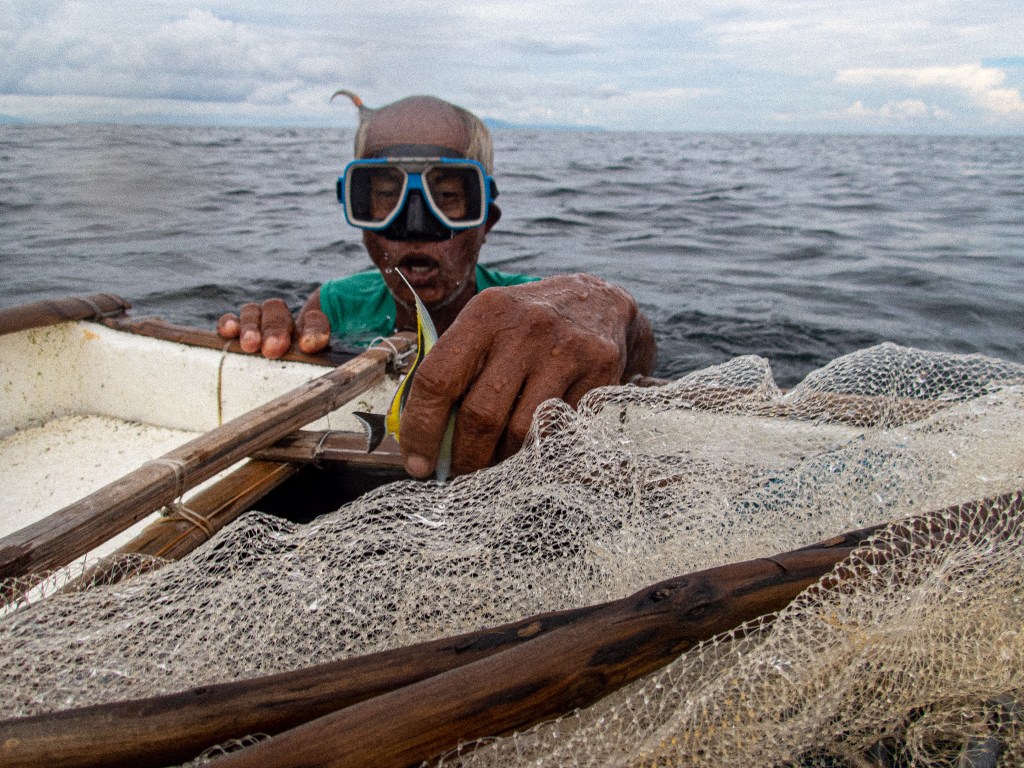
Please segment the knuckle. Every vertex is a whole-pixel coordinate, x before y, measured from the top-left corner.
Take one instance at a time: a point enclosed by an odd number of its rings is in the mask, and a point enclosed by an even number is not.
[[[312,311],[307,317],[307,323],[320,332],[329,332],[330,328],[329,321],[325,313],[318,311]]]
[[[531,307],[526,313],[523,324],[530,334],[540,337],[554,335],[557,331],[557,318],[551,310],[541,307]]]
[[[253,303],[247,303],[242,306],[238,312],[242,323],[258,323],[261,313],[260,305]]]
[[[596,379],[604,384],[617,383],[621,377],[623,366],[616,360],[609,360],[595,368]]]
[[[495,405],[472,400],[467,400],[460,406],[459,413],[460,428],[469,434],[476,435],[490,435],[504,430],[508,415]]]
[[[490,311],[500,307],[504,307],[509,303],[509,299],[507,291],[500,289],[489,289],[482,291],[472,298],[466,308],[471,308],[475,311]]]
[[[529,432],[532,422],[532,414],[527,414],[516,414],[510,421],[507,429],[509,441],[513,449],[517,449],[525,440]]]
[[[411,385],[415,392],[415,398],[410,392],[410,402],[424,398],[439,399],[448,394],[449,385],[446,378],[437,366],[429,365],[428,360],[424,360],[416,369]]]
[[[595,347],[595,358],[599,361],[599,365],[608,370],[615,370],[622,362],[623,355],[618,344],[612,340],[605,337],[598,337]]]

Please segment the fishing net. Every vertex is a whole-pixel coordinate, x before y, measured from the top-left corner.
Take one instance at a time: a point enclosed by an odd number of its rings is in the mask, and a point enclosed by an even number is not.
[[[765,359],[744,356],[657,387],[623,386],[593,391],[575,411],[554,400],[541,407],[524,450],[493,468],[443,484],[407,482],[387,486],[305,526],[257,513],[247,514],[190,556],[112,585],[50,596],[10,611],[0,623],[0,715],[12,717],[162,693],[282,671],[509,622],[534,614],[613,600],[669,577],[796,549],[853,529],[893,521],[1024,488],[1024,366],[987,358],[927,353],[886,344],[840,358],[782,394]],[[775,615],[703,643],[668,666],[585,709],[512,736],[460,747],[442,759],[444,766],[869,766],[1020,765],[1024,760],[1024,554],[1021,503],[1002,506],[964,534],[907,535],[902,527],[887,528],[843,567],[844,578],[824,581]],[[895,544],[896,555],[879,562],[869,551]]]

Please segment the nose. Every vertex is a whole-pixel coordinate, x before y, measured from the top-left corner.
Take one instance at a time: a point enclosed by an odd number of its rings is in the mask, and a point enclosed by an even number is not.
[[[454,232],[443,225],[430,210],[420,190],[411,190],[398,217],[381,233],[385,238],[398,241],[418,241],[422,242],[447,240],[453,236]]]
[[[434,229],[431,225],[433,217],[427,208],[421,192],[417,190],[412,190],[409,195],[406,205],[407,206],[405,223],[407,236],[419,236],[432,234]]]

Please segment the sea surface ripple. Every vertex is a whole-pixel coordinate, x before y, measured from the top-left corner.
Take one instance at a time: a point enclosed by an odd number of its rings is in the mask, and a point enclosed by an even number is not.
[[[789,386],[838,355],[884,341],[954,353],[981,353],[1024,363],[1024,141],[999,138],[523,131],[495,130],[496,175],[503,215],[484,248],[481,262],[509,271],[548,275],[580,270],[596,274],[629,289],[650,317],[659,341],[658,375],[674,376],[740,355],[768,357],[780,385]],[[0,126],[0,306],[103,290],[130,298],[137,314],[156,314],[174,322],[211,326],[219,314],[249,300],[279,296],[297,307],[320,281],[369,267],[359,233],[346,225],[334,195],[335,180],[351,155],[351,130],[112,126],[18,126]]]

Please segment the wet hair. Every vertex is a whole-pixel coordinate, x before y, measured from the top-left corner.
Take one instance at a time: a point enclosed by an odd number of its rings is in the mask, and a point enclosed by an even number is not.
[[[489,175],[494,173],[493,144],[490,132],[484,123],[474,114],[463,108],[432,96],[415,96],[400,100],[380,108],[368,108],[357,94],[347,90],[338,90],[331,98],[340,95],[348,96],[359,111],[359,122],[356,132],[354,144],[354,156],[358,158],[365,156],[366,137],[370,123],[375,113],[385,108],[395,106],[409,99],[428,100],[455,113],[465,129],[468,137],[468,143],[465,156],[481,163]]]

